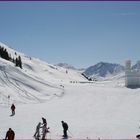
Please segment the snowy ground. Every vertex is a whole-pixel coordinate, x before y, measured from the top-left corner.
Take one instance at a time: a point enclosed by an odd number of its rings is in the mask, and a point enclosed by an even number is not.
[[[54,66],[47,63],[43,62],[38,59],[28,57],[22,54],[21,53],[23,64],[23,69],[16,68],[13,63],[4,60],[0,58],[0,139],[4,138],[7,130],[11,127],[15,131],[16,135],[16,139],[33,139],[33,135],[35,131],[36,126],[43,116],[47,119],[48,125],[50,128],[50,132],[47,137],[53,139],[57,138],[59,139],[62,134],[62,129],[61,122],[62,120],[66,121],[69,125],[69,130],[68,135],[72,136],[72,138],[79,138],[83,139],[88,138],[96,139],[101,138],[108,139],[114,138],[135,139],[135,136],[140,133],[140,89],[129,89],[124,86],[124,76],[120,75],[117,77],[113,77],[104,81],[89,83],[81,76],[79,72],[71,70],[70,69],[66,75],[66,69]],[[16,116],[10,117],[11,112],[10,107],[11,103],[14,103],[16,106]],[[7,99],[8,95],[10,95],[10,100]],[[14,54],[14,50],[11,50],[11,53]],[[62,84],[64,87],[63,89]]]
[[[16,138],[32,138],[37,124],[41,119],[42,116],[46,117],[50,128],[51,133],[47,136],[53,138],[58,138],[62,133],[61,120],[67,121],[69,125],[69,129],[73,136],[73,138],[87,138],[85,137],[94,138],[135,138],[135,135],[140,132],[139,128],[140,116],[140,89],[132,89],[111,87],[103,86],[99,87],[93,84],[71,84],[69,85],[65,85],[65,93],[63,97],[56,97],[50,100],[45,103],[29,104],[21,104],[17,105],[16,114],[14,117],[10,117],[10,113],[9,107],[1,107],[1,115],[0,119],[1,129],[1,136],[4,137],[6,130],[10,127],[14,129],[16,133]]]

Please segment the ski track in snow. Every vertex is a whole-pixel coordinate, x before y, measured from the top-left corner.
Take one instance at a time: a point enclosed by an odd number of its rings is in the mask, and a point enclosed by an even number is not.
[[[51,95],[50,93],[42,93],[42,95],[45,97],[46,96],[50,97],[48,96],[54,96],[54,95],[59,97],[62,94],[63,94],[63,89],[55,85],[51,84],[41,81],[36,78],[30,77],[29,75],[22,73],[18,70],[14,70],[17,68],[14,68],[13,72],[19,75],[20,76],[24,77],[22,78],[20,78],[14,77],[13,73],[9,71],[12,71],[12,67],[11,69],[9,68],[7,69],[3,67],[2,69],[1,67],[1,80],[0,78],[3,87],[7,86],[13,90],[14,90],[16,94],[17,92],[19,95],[21,99],[21,96],[23,101],[24,99],[26,104],[27,101],[25,100],[30,100],[40,102],[44,102],[45,100],[46,99],[42,99],[38,96],[33,93],[35,92],[29,92],[32,90],[32,91],[35,91],[41,94],[41,91],[39,90],[40,89],[29,82],[28,84],[28,81],[33,81],[37,83],[38,84],[43,85],[47,88],[51,88],[52,90],[55,89],[55,90],[57,89],[61,91],[61,93],[59,96],[59,94],[57,95],[56,93]],[[28,88],[24,88],[22,87],[27,87],[31,90],[25,90]],[[25,81],[22,80],[25,79]]]

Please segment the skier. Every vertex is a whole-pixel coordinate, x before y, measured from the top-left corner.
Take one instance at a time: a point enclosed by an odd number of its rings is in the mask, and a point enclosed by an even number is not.
[[[42,121],[43,121],[42,125],[45,125],[47,128],[47,122],[45,118],[43,117],[42,116]]]
[[[34,135],[35,139],[39,140],[40,134],[41,123],[40,121],[36,127],[36,131]]]
[[[68,73],[67,69],[66,71],[66,75]]]
[[[48,132],[49,126],[48,129],[46,124],[43,124],[42,129],[42,139],[40,140],[45,140],[46,135],[49,131]]]
[[[68,124],[66,122],[62,121],[61,121],[63,129],[63,133],[64,133],[63,137],[66,138],[68,137],[67,132],[68,128]]]
[[[15,136],[15,133],[10,127],[6,134],[5,139],[6,140],[14,140]]]
[[[11,107],[12,115],[11,116],[15,115],[15,108],[16,108],[14,104],[12,104]]]

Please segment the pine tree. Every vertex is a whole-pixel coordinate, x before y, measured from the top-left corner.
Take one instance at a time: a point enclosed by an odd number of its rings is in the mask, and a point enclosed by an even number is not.
[[[22,70],[22,64],[21,57],[19,55],[18,58],[16,58],[15,62],[16,66],[21,68]]]
[[[0,57],[7,60],[12,62],[15,63],[15,66],[20,67],[22,70],[22,64],[21,57],[19,56],[15,59],[11,57],[10,53],[9,55],[7,49],[3,48],[5,47],[0,46]],[[16,55],[17,55],[16,51],[15,54]]]
[[[22,63],[20,55],[18,58],[19,62],[19,66],[22,70]]]

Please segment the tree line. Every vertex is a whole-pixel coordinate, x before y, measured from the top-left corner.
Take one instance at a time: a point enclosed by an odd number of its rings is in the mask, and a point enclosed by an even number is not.
[[[1,46],[0,47],[0,57],[4,59],[14,63],[15,65],[16,66],[21,68],[22,70],[22,63],[20,55],[15,58],[15,59],[11,57],[12,56],[8,53],[7,49]],[[18,55],[16,53],[15,51],[15,55]]]

